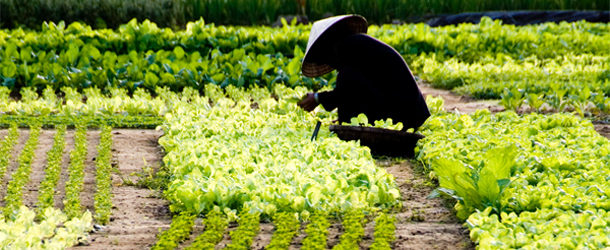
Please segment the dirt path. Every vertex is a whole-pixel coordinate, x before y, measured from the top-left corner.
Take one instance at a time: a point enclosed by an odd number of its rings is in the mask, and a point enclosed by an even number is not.
[[[38,192],[40,185],[44,178],[45,174],[45,169],[47,165],[47,152],[51,149],[54,142],[54,138],[56,131],[52,130],[43,129],[40,134],[38,144],[34,152],[34,159],[31,166],[30,182],[26,184],[23,193],[23,205],[30,207],[35,207],[38,197]]]
[[[441,198],[429,199],[427,198],[435,187],[425,180],[428,178],[417,173],[409,161],[405,161],[398,164],[395,163],[379,161],[379,165],[390,165],[384,169],[394,176],[403,198],[403,211],[397,214],[396,233],[397,240],[393,249],[474,249],[474,245],[470,240],[468,231],[466,230],[455,216],[450,206],[449,202]]]
[[[75,141],[74,139],[75,131],[74,129],[67,129],[65,139],[66,144],[62,158],[60,177],[58,184],[56,187],[56,191],[54,197],[54,207],[58,208],[63,210],[64,206],[63,202],[62,202],[65,197],[65,185],[69,178],[69,174],[68,170],[70,163],[70,152],[75,149],[74,145]]]
[[[149,249],[156,241],[156,236],[160,230],[165,230],[170,227],[171,219],[167,201],[156,196],[152,190],[145,189],[122,185],[123,182],[118,174],[113,173],[113,212],[110,223],[97,232],[90,234],[90,241],[88,246],[77,246],[72,249]],[[144,161],[153,167],[158,168],[162,159],[163,153],[157,142],[163,131],[118,129],[113,131],[113,165],[125,178],[129,178],[132,173],[140,171],[144,165]],[[97,138],[99,143],[99,134]]]
[[[424,83],[418,83],[420,90],[424,96],[431,95],[435,97],[441,96],[444,100],[444,106],[445,110],[452,112],[458,111],[461,113],[471,113],[477,110],[486,108],[493,112],[498,112],[506,110],[501,106],[497,100],[475,100],[469,97],[465,96],[461,96],[454,93],[448,90],[438,89],[432,87],[428,84]]]
[[[598,131],[599,134],[609,139],[610,139],[610,124],[594,123],[595,130]]]

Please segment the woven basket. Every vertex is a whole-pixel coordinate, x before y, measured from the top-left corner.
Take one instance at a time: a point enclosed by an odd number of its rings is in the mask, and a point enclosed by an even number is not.
[[[374,155],[382,155],[395,157],[399,156],[412,158],[414,155],[414,149],[418,140],[424,138],[425,136],[415,133],[410,133],[401,131],[379,128],[355,126],[331,125],[328,129],[337,134],[340,139],[348,141],[353,140],[360,140],[360,144],[369,147]]]

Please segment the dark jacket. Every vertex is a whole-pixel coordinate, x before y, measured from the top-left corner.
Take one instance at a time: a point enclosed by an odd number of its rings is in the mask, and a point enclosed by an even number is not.
[[[327,111],[338,108],[340,122],[347,122],[360,113],[366,114],[371,124],[376,120],[391,118],[395,123],[402,122],[405,128],[419,128],[431,114],[409,68],[400,54],[390,46],[376,39],[364,34],[357,34],[348,37],[339,42],[335,48],[335,52],[339,60],[337,80],[335,90],[318,94],[319,101]]]

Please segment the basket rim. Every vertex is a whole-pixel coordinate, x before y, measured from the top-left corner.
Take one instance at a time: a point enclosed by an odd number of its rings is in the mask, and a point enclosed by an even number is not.
[[[412,133],[403,131],[371,127],[356,126],[346,125],[330,125],[328,130],[335,132],[365,132],[373,134],[388,135],[402,136],[413,137],[417,137],[422,140],[425,136],[417,133]]]

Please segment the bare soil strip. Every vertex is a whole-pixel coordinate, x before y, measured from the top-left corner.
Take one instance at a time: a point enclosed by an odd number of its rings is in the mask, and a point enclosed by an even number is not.
[[[69,174],[68,170],[70,163],[70,153],[74,150],[74,146],[75,140],[74,141],[75,130],[73,129],[66,130],[65,140],[66,144],[62,158],[60,178],[56,187],[54,198],[54,207],[58,208],[63,210],[64,207],[63,200],[65,197],[65,189],[66,183],[69,179]]]
[[[41,183],[44,178],[45,174],[45,169],[47,165],[47,152],[51,149],[54,142],[55,130],[49,130],[43,129],[40,134],[39,138],[39,142],[34,152],[35,156],[31,166],[32,171],[30,175],[30,182],[26,184],[23,192],[23,204],[31,208],[35,207],[37,202],[38,192]]]
[[[594,124],[595,130],[601,135],[609,139],[610,139],[610,125],[608,124]]]
[[[149,249],[157,240],[156,235],[162,230],[168,229],[171,222],[171,217],[167,201],[158,197],[152,190],[144,189],[123,185],[120,175],[113,173],[113,209],[110,223],[97,232],[90,234],[90,240],[88,246],[77,246],[72,249]],[[133,178],[131,174],[142,170],[145,161],[154,168],[158,168],[163,156],[162,150],[158,144],[158,138],[162,135],[162,131],[146,130],[115,129],[113,133],[113,167],[117,169],[124,178]],[[88,170],[87,174],[95,175]]]
[[[2,182],[0,186],[0,207],[3,207],[7,204],[4,200],[7,194],[7,187],[13,173],[17,170],[19,163],[18,158],[22,151],[25,146],[25,144],[29,137],[30,132],[29,129],[19,129],[19,137],[17,141],[12,150],[12,155],[7,168],[5,175],[2,179]],[[4,135],[8,134],[8,130],[4,130]]]
[[[87,155],[84,162],[85,166],[85,174],[83,180],[83,190],[80,195],[81,201],[81,206],[83,211],[88,210],[94,213],[94,204],[95,184],[96,168],[95,163],[95,159],[97,156],[97,147],[100,142],[100,130],[88,129],[87,134]]]
[[[393,249],[399,249],[403,250],[412,249],[474,249],[474,245],[470,240],[468,231],[455,216],[451,207],[451,203],[441,198],[427,199],[429,195],[435,187],[425,180],[428,178],[415,172],[412,165],[408,160],[400,163],[391,163],[391,162],[378,161],[379,165],[390,165],[384,169],[394,176],[403,198],[403,206],[402,211],[396,214],[396,239]]]

